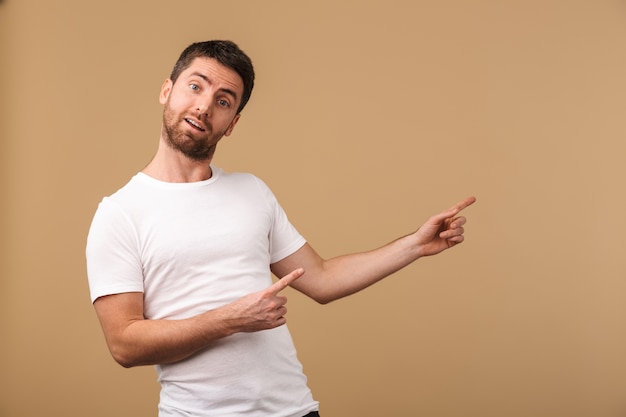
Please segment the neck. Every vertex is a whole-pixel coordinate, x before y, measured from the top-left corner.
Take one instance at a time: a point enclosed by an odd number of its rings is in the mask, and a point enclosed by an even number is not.
[[[156,154],[152,160],[142,171],[143,173],[161,181],[177,183],[192,182],[196,182],[206,180],[212,177],[212,171],[210,165],[212,158],[208,158],[204,160],[193,160],[177,151],[165,145],[161,142]]]

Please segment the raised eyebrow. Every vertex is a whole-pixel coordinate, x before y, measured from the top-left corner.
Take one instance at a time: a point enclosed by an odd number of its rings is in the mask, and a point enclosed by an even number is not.
[[[235,101],[237,100],[237,93],[233,90],[226,88],[221,88],[220,91],[227,94],[232,96]],[[194,72],[190,75],[192,76],[196,76],[202,79],[209,84],[211,84],[211,80],[205,75],[198,72]]]

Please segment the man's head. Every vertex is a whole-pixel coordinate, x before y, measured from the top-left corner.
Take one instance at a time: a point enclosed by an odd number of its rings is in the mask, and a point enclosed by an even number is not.
[[[181,73],[192,64],[195,58],[211,58],[216,60],[221,64],[235,71],[241,78],[243,82],[243,92],[240,104],[238,108],[237,113],[241,112],[247,103],[253,90],[255,77],[253,65],[249,57],[232,41],[216,40],[211,41],[199,42],[190,45],[182,52],[175,65],[170,76],[172,83],[175,83]]]

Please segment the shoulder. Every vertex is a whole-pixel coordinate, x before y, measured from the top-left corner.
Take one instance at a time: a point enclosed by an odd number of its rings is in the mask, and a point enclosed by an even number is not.
[[[235,171],[227,171],[221,168],[212,166],[213,175],[216,180],[223,181],[221,180],[230,181],[243,181],[241,182],[250,181],[255,181],[260,179],[257,176],[249,172]]]
[[[228,186],[243,187],[250,187],[259,190],[264,193],[271,193],[269,186],[260,178],[253,173],[245,172],[228,172],[218,168],[213,168],[217,177],[217,181],[223,184],[228,184]]]
[[[104,200],[120,201],[137,196],[137,193],[140,192],[142,188],[145,188],[145,180],[142,181],[143,174],[138,173],[131,177],[127,183],[108,196],[105,197]]]

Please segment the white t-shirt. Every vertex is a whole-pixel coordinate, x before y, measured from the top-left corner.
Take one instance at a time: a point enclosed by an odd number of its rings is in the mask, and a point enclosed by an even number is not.
[[[275,197],[263,182],[251,174],[227,173],[213,166],[213,175],[209,180],[191,183],[165,183],[139,172],[121,189],[100,203],[90,229],[87,244],[87,269],[92,302],[104,295],[128,292],[142,292],[144,296],[144,314],[147,319],[180,319],[190,317],[227,304],[247,294],[267,288],[273,283],[269,265],[293,253],[305,244],[305,240],[290,223]],[[158,416],[243,416],[300,417],[319,408],[313,399],[287,327],[282,326],[274,329],[252,333],[240,333],[218,340],[204,350],[180,362],[155,366],[162,389]]]

